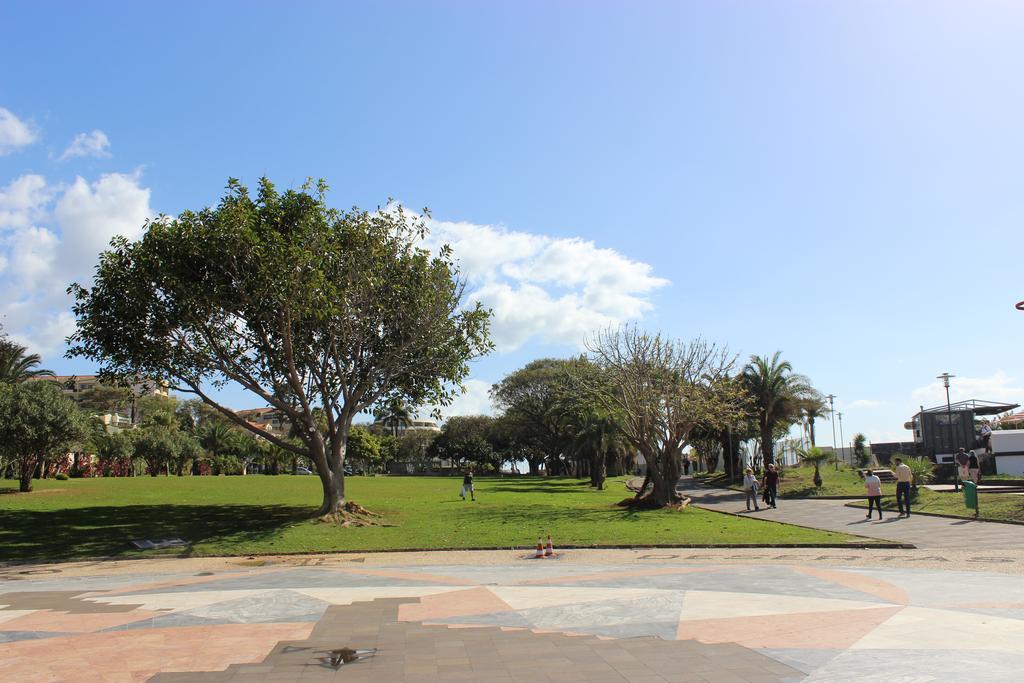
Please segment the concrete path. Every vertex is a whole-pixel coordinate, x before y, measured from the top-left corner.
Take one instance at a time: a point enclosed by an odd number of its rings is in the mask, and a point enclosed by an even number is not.
[[[875,518],[869,521],[865,516],[866,510],[846,507],[847,500],[781,499],[776,510],[762,507],[760,512],[746,512],[744,494],[729,489],[711,488],[696,484],[691,478],[683,478],[677,487],[682,494],[691,498],[696,506],[715,511],[738,514],[763,519],[911,544],[919,548],[941,548],[1024,549],[1024,526],[962,519],[954,519],[924,515],[913,515],[909,518],[900,518],[894,513],[887,513],[882,522]]]
[[[1017,681],[1024,666],[1024,589],[1019,552],[965,556],[951,550],[944,570],[932,569],[935,552],[791,549],[568,551],[551,560],[534,560],[520,552],[412,553],[265,558],[205,558],[0,568],[0,681],[31,682],[268,683],[272,681],[336,681],[340,683],[399,683],[478,682],[709,683],[953,681]]]

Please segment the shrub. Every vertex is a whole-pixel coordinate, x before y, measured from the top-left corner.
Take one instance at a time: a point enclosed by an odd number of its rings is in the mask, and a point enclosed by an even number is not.
[[[56,474],[55,477],[56,480],[65,481],[69,479],[68,475],[62,472]]]
[[[931,482],[935,476],[935,463],[926,457],[917,457],[903,460],[911,470],[913,477],[913,487],[915,494],[919,485],[924,485]]]

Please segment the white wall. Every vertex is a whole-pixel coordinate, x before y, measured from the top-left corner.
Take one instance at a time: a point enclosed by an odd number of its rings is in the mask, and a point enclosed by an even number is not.
[[[994,430],[992,434],[992,447],[995,454],[995,462],[997,474],[1024,475],[1024,429],[1019,430]],[[1017,453],[1014,455],[999,455],[1002,453]],[[981,449],[974,449],[980,455]]]
[[[1000,456],[995,458],[997,474],[1024,475],[1024,455],[1017,455],[1013,456]]]

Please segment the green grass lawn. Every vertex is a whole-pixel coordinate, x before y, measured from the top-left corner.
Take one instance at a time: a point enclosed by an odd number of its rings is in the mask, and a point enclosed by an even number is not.
[[[974,519],[974,510],[964,507],[963,493],[953,493],[935,492],[925,489],[919,489],[917,499],[912,502],[912,512],[934,513]],[[1024,496],[1017,495],[982,493],[979,503],[981,519],[1024,522]],[[895,495],[883,497],[883,509],[897,511]],[[854,507],[867,507],[866,502],[862,503],[853,503]]]
[[[182,551],[136,551],[130,544],[130,539],[179,537],[191,543],[190,555],[461,548],[530,546],[540,534],[551,533],[557,545],[756,544],[810,544],[850,542],[855,537],[694,509],[635,511],[613,505],[628,495],[620,479],[610,479],[606,491],[597,492],[578,480],[565,478],[477,478],[478,503],[459,500],[460,478],[420,477],[354,477],[347,480],[349,498],[383,515],[383,527],[345,528],[308,519],[322,497],[318,478],[311,476],[258,476],[214,477],[105,478],[37,481],[31,494],[16,493],[16,482],[0,481],[0,560],[34,560],[176,554]]]
[[[797,498],[839,496],[860,496],[866,494],[863,481],[856,470],[840,464],[838,472],[832,464],[821,467],[820,472],[823,486],[819,488],[815,487],[813,481],[813,467],[784,468],[780,481],[780,498]],[[721,472],[710,476],[706,476],[702,479],[710,485],[721,486],[739,490],[743,487],[739,484],[730,485],[727,476]]]

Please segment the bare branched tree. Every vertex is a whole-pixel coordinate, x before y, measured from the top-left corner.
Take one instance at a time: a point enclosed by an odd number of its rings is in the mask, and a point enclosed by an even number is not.
[[[591,361],[603,370],[606,381],[586,388],[607,408],[623,415],[622,434],[629,444],[644,456],[653,488],[640,502],[659,508],[679,501],[675,488],[681,471],[681,454],[698,428],[713,424],[724,425],[735,421],[743,415],[745,402],[741,386],[729,375],[736,358],[725,349],[700,339],[684,342],[664,338],[661,334],[648,334],[630,325],[599,332],[587,345]],[[578,379],[584,383],[589,381],[585,375]]]

